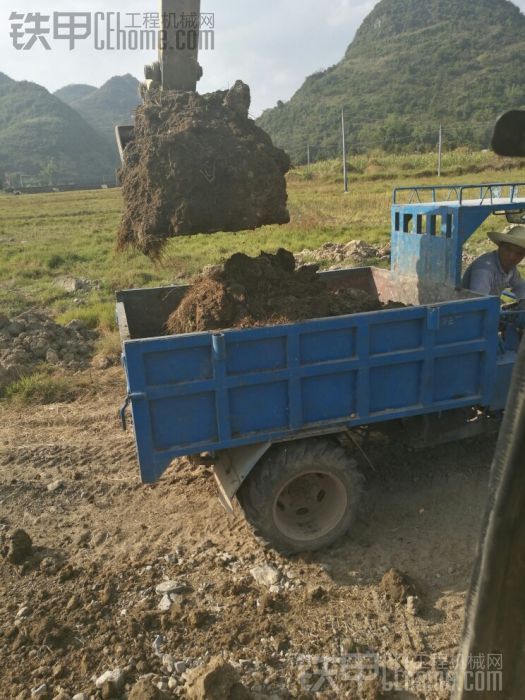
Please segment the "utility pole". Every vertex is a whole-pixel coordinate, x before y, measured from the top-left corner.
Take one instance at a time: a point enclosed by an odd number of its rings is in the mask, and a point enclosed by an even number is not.
[[[307,147],[307,172],[311,171],[310,170],[311,159],[310,158],[310,146],[308,142]]]
[[[342,139],[343,161],[343,165],[344,187],[344,193],[348,193],[348,174],[347,169],[346,146],[345,126],[344,111],[344,107],[341,112],[342,130]]]
[[[438,171],[437,176],[441,178],[442,162],[442,157],[443,137],[443,133],[442,126],[440,123],[439,131],[439,135],[438,158]]]

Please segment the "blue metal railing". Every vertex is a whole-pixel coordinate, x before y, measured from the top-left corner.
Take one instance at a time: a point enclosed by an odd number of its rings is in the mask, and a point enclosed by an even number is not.
[[[416,186],[395,188],[393,192],[393,204],[420,204],[440,202],[448,202],[462,204],[469,199],[474,199],[481,204],[494,204],[494,200],[502,200],[510,204],[516,203],[522,200],[525,206],[525,182],[517,183],[498,183],[467,185]],[[400,201],[402,194],[408,195],[408,201]]]

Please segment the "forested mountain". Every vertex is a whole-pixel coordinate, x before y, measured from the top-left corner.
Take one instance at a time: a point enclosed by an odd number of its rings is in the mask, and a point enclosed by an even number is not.
[[[263,113],[257,123],[273,137],[275,144],[285,148],[296,162],[304,162],[308,142],[314,155],[335,155],[340,148],[341,108],[345,109],[349,151],[360,151],[380,147],[390,150],[428,149],[436,144],[439,125],[443,124],[446,146],[466,145],[487,147],[490,128],[495,117],[504,109],[525,106],[525,16],[509,0],[381,0],[364,21],[340,62],[309,77],[291,100]]]
[[[15,187],[30,183],[51,184],[61,182],[101,182],[105,180],[114,181],[114,158],[103,136],[96,132],[79,114],[41,86],[27,81],[17,82],[0,73],[0,183],[7,178]]]
[[[70,84],[54,92],[54,95],[70,106],[76,101],[83,98],[97,90],[95,86],[84,84]]]
[[[77,85],[67,86],[55,94],[77,111],[88,123],[100,133],[113,145],[114,141],[114,129],[117,124],[132,124],[134,112],[140,101],[139,92],[139,81],[130,74],[120,76],[114,76],[99,88],[87,89],[91,86]],[[76,89],[78,96],[72,100],[72,96]]]

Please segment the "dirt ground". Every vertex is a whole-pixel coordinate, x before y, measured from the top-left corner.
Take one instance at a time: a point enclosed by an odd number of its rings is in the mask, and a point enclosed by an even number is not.
[[[120,368],[93,376],[100,388],[96,395],[69,404],[38,406],[24,411],[3,408],[0,444],[0,528],[5,536],[22,527],[33,539],[34,555],[21,567],[0,559],[0,698],[60,697],[125,698],[139,678],[147,675],[169,697],[185,697],[186,672],[221,654],[237,670],[248,697],[301,698],[448,698],[447,664],[453,664],[462,627],[465,599],[485,501],[493,441],[479,440],[414,453],[393,442],[377,443],[370,454],[376,470],[366,469],[367,491],[360,518],[343,542],[319,554],[285,559],[256,541],[239,512],[230,518],[218,502],[211,470],[180,460],[154,488],[140,485],[132,431],[122,432],[117,418],[118,398],[125,390]],[[382,577],[393,568],[408,577],[418,598],[398,603],[389,597]],[[270,565],[279,581],[271,591],[250,573],[258,565]],[[120,672],[119,688],[95,683],[106,670]],[[172,594],[165,613],[158,608],[164,596],[155,587],[167,581]],[[134,697],[156,697],[136,692]]]

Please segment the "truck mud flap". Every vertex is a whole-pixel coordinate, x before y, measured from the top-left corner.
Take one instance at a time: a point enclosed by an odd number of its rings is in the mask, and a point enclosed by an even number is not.
[[[219,490],[219,496],[222,504],[229,512],[233,512],[233,507],[232,500],[238,490],[253,468],[271,446],[273,442],[264,442],[230,449],[220,452],[218,461],[214,466],[214,474]]]

